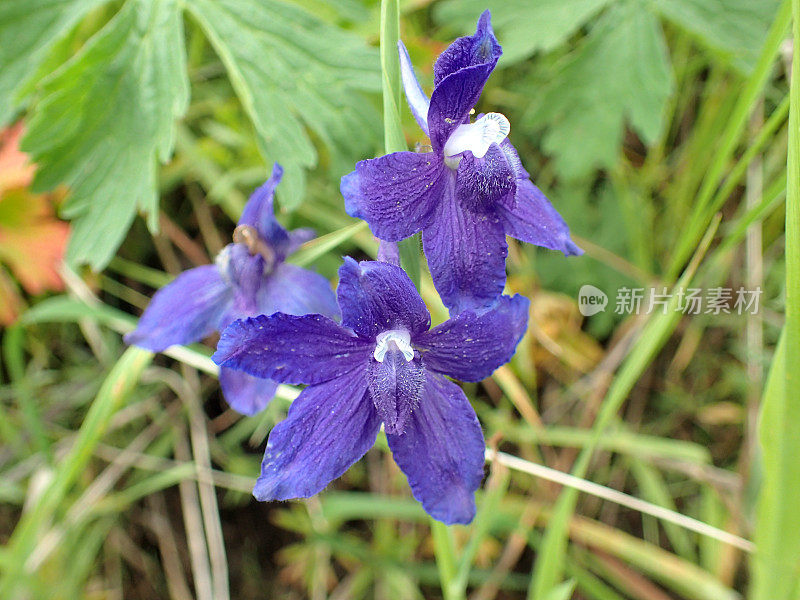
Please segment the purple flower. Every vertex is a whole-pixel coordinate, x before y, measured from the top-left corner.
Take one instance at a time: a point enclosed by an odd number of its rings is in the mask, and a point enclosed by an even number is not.
[[[530,180],[507,136],[511,127],[506,117],[498,113],[480,114],[475,122],[470,122],[470,114],[502,52],[491,28],[490,12],[481,14],[475,35],[457,39],[439,57],[434,66],[434,90],[429,101],[416,79],[405,47],[399,43],[402,77],[408,102],[417,122],[430,138],[433,152],[399,152],[357,163],[355,171],[342,178],[341,188],[348,214],[366,220],[377,238],[397,242],[421,230],[424,249],[435,285],[446,306],[455,311],[486,306],[502,293],[505,280],[506,235],[569,255],[583,253],[571,240],[568,227],[543,194]]]
[[[282,168],[276,162],[271,178],[253,193],[245,207],[234,234],[234,243],[225,247],[212,265],[201,266],[184,272],[156,293],[142,316],[136,329],[125,337],[126,342],[158,353],[173,345],[182,345],[198,341],[215,331],[221,331],[236,319],[259,314],[271,314],[278,311],[291,314],[321,313],[331,317],[338,316],[338,306],[328,281],[320,275],[284,262],[285,258],[304,242],[313,238],[313,230],[301,229],[288,232],[275,219],[273,211],[273,195],[282,175]],[[263,409],[275,394],[278,383],[222,367],[219,378],[223,394],[231,406],[240,413],[251,415]]]
[[[341,325],[321,315],[292,316],[280,313],[235,321],[223,334],[213,359],[221,366],[242,369],[252,375],[293,384],[309,384],[291,406],[287,418],[271,431],[254,496],[263,501],[313,496],[338,477],[371,448],[382,423],[395,460],[406,475],[415,497],[434,518],[449,524],[471,522],[475,512],[474,493],[483,477],[484,440],[478,419],[461,389],[444,376],[467,381],[480,381],[510,359],[526,327],[529,301],[521,296],[499,298],[493,307],[477,312],[468,310],[430,330],[430,313],[403,269],[384,262],[357,262],[347,257],[340,271],[338,298],[343,318]]]

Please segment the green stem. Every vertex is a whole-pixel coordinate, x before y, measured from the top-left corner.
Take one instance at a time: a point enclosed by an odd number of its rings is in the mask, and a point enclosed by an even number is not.
[[[382,74],[384,128],[384,144],[386,153],[398,152],[407,150],[407,144],[403,132],[400,114],[402,103],[402,92],[398,49],[399,33],[399,0],[381,0],[381,24],[380,47]],[[401,265],[411,278],[415,285],[419,290],[421,265],[420,256],[420,237],[418,234],[398,243]]]
[[[439,572],[440,582],[444,600],[462,600],[466,598],[464,590],[458,584],[457,563],[453,538],[449,527],[441,522],[430,518],[437,568]]]

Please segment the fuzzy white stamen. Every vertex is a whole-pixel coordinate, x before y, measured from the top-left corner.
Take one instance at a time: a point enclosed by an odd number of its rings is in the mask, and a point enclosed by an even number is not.
[[[373,355],[376,361],[383,362],[386,354],[389,349],[389,345],[392,341],[402,353],[407,362],[411,361],[414,356],[414,351],[410,342],[410,335],[407,331],[398,329],[385,331],[379,334],[376,339],[376,346]]]
[[[469,149],[476,158],[482,158],[492,143],[501,143],[508,135],[510,131],[510,124],[507,118],[500,113],[485,113],[485,115],[473,123],[459,125],[451,135],[445,144],[444,153],[446,158],[455,156]]]

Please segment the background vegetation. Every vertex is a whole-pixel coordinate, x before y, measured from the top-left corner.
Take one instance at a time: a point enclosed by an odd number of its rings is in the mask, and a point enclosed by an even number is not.
[[[530,329],[513,361],[481,384],[466,386],[493,450],[475,522],[469,527],[432,527],[382,443],[323,494],[304,502],[259,505],[250,496],[268,432],[297,392],[286,386],[264,414],[242,419],[220,397],[208,343],[155,356],[121,343],[154,291],[186,267],[207,263],[227,241],[245,200],[277,159],[287,170],[278,194],[283,224],[315,227],[320,236],[292,258],[334,279],[342,255],[373,257],[377,246],[365,225],[345,216],[337,182],[356,160],[383,153],[379,5],[373,0],[0,0],[0,196],[0,319],[3,323],[0,409],[0,598],[71,598],[476,598],[692,600],[797,598],[800,567],[800,383],[800,247],[800,88],[791,90],[791,4],[774,0],[422,0],[401,2],[401,33],[425,88],[430,89],[433,59],[455,37],[472,31],[477,16],[488,7],[505,53],[477,108],[504,112],[524,164],[570,224],[587,256],[572,259],[520,244],[509,248],[509,289],[532,298]],[[619,287],[762,288],[759,314],[615,314],[614,295]],[[585,320],[577,313],[577,290],[586,283],[608,292],[610,308]],[[403,105],[401,112],[408,145],[428,143]],[[437,321],[446,318],[428,276],[421,287]],[[580,478],[561,488],[539,464]],[[19,153],[19,137],[36,173]]]

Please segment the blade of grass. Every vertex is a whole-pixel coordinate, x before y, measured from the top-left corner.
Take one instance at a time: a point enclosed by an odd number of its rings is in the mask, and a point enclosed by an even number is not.
[[[646,368],[674,330],[682,315],[676,309],[678,299],[677,294],[672,294],[666,313],[659,313],[649,319],[611,384],[596,419],[591,440],[580,452],[573,469],[573,475],[582,479],[586,474],[591,458],[603,434],[611,423],[628,394]],[[561,493],[554,509],[554,514],[548,526],[541,546],[530,582],[528,597],[534,600],[544,600],[547,593],[561,581],[567,549],[569,521],[577,504],[578,492],[575,488],[567,488]],[[719,216],[707,231],[687,269],[676,285],[676,289],[687,288],[709,246],[719,224]]]
[[[0,598],[11,598],[17,581],[25,572],[25,564],[43,527],[52,517],[91,457],[95,448],[102,438],[112,417],[135,386],[142,372],[152,359],[154,354],[131,346],[126,350],[108,375],[82,423],[72,447],[59,466],[51,483],[29,512],[24,513],[8,544],[10,564],[0,584]]]
[[[792,0],[793,59],[791,72],[785,237],[786,275],[786,318],[780,342],[773,358],[762,404],[759,438],[762,450],[763,476],[757,512],[756,540],[758,551],[752,562],[753,576],[752,600],[785,600],[797,598],[800,584],[800,513],[797,509],[797,491],[800,487],[800,375],[797,368],[800,363],[800,129],[800,10],[800,0]]]
[[[771,75],[773,64],[780,50],[791,18],[790,0],[784,0],[770,29],[757,63],[756,67],[743,86],[732,114],[728,121],[718,148],[713,154],[713,161],[707,170],[700,189],[693,203],[694,207],[687,226],[678,241],[676,249],[670,261],[670,266],[667,272],[667,280],[674,279],[691,253],[702,233],[703,229],[713,215],[712,197],[724,174],[725,169],[747,124],[750,115]]]

